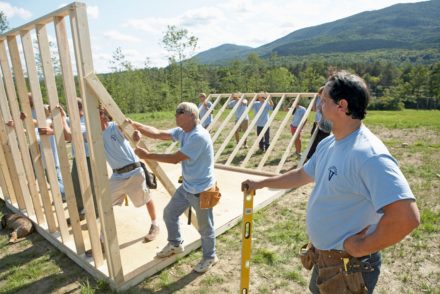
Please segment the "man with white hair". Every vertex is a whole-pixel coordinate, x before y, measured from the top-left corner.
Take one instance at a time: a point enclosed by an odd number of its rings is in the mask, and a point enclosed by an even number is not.
[[[168,243],[161,251],[157,253],[157,257],[164,258],[184,251],[183,242],[179,224],[179,216],[189,207],[193,207],[196,211],[203,252],[203,258],[194,268],[195,272],[203,273],[218,262],[215,246],[215,236],[213,208],[200,208],[200,193],[208,190],[216,185],[214,174],[214,156],[212,140],[207,130],[200,125],[198,108],[194,103],[182,102],[177,107],[175,116],[177,127],[169,130],[160,130],[154,127],[145,125],[128,120],[138,132],[134,133],[133,138],[136,142],[140,140],[139,132],[143,135],[151,138],[163,140],[176,140],[180,142],[180,148],[177,152],[170,154],[162,154],[152,153],[138,146],[134,151],[140,158],[175,164],[182,162],[182,184],[176,191],[164,210],[164,219],[168,233]]]

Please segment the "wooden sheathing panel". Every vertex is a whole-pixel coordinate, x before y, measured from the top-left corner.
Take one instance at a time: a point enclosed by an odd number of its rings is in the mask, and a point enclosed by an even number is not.
[[[15,190],[18,194],[16,195],[20,209],[25,209],[28,216],[33,218],[35,213],[34,210],[28,185],[27,184],[27,178],[25,168],[23,164],[23,160],[20,151],[22,151],[19,147],[19,142],[17,142],[17,134],[15,128],[11,128],[7,127],[6,132],[7,137],[6,142],[9,146],[10,154],[11,154],[10,158],[13,162],[10,165],[10,171],[17,180],[18,184]],[[8,121],[12,119],[9,108],[8,101],[3,83],[0,83],[0,97],[1,95],[0,103],[2,115],[1,121],[3,122]],[[26,148],[26,152],[28,152],[27,147]]]
[[[272,112],[267,123],[266,124],[263,128],[256,140],[255,143],[258,143],[264,135],[265,133],[271,125],[272,121],[275,119],[276,115],[283,104],[286,96],[286,94],[283,94],[278,102],[276,107]],[[236,146],[225,164],[226,166],[230,165],[233,159],[249,135],[252,129],[248,128]],[[244,113],[240,118],[240,119],[236,124],[233,129],[234,133],[236,131],[245,117]]]
[[[291,107],[287,113],[278,130],[277,130],[276,134],[272,140],[271,144],[270,144],[268,149],[261,160],[257,168],[257,170],[262,170],[262,169],[270,154],[275,146],[278,139],[283,132],[285,132],[285,126],[290,122],[292,114],[296,106],[299,102],[301,96],[302,95],[298,94],[293,103]],[[256,144],[258,144],[258,141],[256,141]]]
[[[219,158],[223,151],[226,147],[229,142],[234,135],[236,130],[237,130],[241,123],[249,112],[249,111],[254,103],[257,96],[255,95],[245,112],[236,123],[235,123],[233,128],[229,130],[228,134],[221,145],[216,151],[215,157],[214,158],[214,162],[216,162]],[[223,130],[225,126],[229,121],[232,116],[233,115],[234,115],[241,103],[245,97],[245,95],[242,95],[228,115],[221,127],[218,129],[216,134],[217,135],[216,140],[218,137],[217,133],[218,134],[220,134]],[[252,128],[252,122],[249,128]],[[260,111],[259,114],[257,118],[261,115]]]
[[[62,197],[60,192],[53,155],[51,148],[50,140],[49,136],[42,136],[40,138],[40,143],[41,151],[43,155],[46,169],[46,173],[51,187],[52,197],[55,208],[58,224],[62,240],[65,243],[70,239],[62,201]],[[29,82],[32,94],[34,107],[37,123],[37,127],[40,128],[48,127],[46,118],[40,86],[35,61],[35,56],[33,51],[32,42],[30,31],[21,32],[21,41],[23,48]]]
[[[6,91],[9,98],[9,101],[12,118],[16,126],[15,128],[18,142],[25,170],[32,202],[36,217],[37,223],[41,225],[46,223],[44,218],[38,190],[29,152],[28,146],[23,129],[23,126],[20,119],[20,112],[13,82],[8,62],[7,61],[6,52],[3,46],[0,49],[0,55],[4,77]]]
[[[214,127],[216,123],[220,118],[223,113],[227,107],[227,105],[229,102],[232,96],[232,94],[226,94],[227,96],[227,98],[223,105],[216,115],[214,117],[212,123],[208,126],[207,130],[209,131],[213,130]],[[216,100],[217,104],[216,103],[214,103],[213,108],[217,107],[216,106],[221,100],[223,95],[221,93]]]
[[[21,63],[16,37],[8,37],[8,47],[11,59],[12,66],[14,74],[14,79],[13,78],[6,58],[2,58],[2,68],[6,83],[6,89],[10,98],[10,101],[17,101],[17,94],[20,101],[21,110],[26,116],[24,123],[28,140],[27,141],[29,145],[26,148],[26,156],[29,157],[29,153],[27,149],[29,148],[32,158],[32,165],[36,175],[46,218],[47,225],[50,232],[53,233],[57,231],[57,227],[52,209],[52,201],[49,192],[39,146],[35,132],[35,128],[32,117],[32,112],[29,100],[27,87]],[[19,115],[18,105],[12,103],[14,119],[19,136],[24,133]],[[1,56],[6,56],[6,51],[4,46],[0,46],[0,52]],[[15,91],[14,82],[15,78],[17,93]]]
[[[54,23],[59,54],[65,94],[70,120],[70,125],[72,132],[72,144],[74,148],[76,162],[81,192],[88,228],[88,232],[90,240],[94,262],[96,267],[100,267],[103,263],[103,254],[101,249],[99,237],[100,235],[97,224],[92,192],[93,187],[91,186],[90,177],[88,170],[83,137],[81,129],[79,109],[78,108],[76,91],[69,49],[65,24],[63,18],[59,17],[54,17]]]
[[[107,267],[111,278],[117,283],[121,283],[125,279],[121,262],[120,252],[112,203],[109,199],[112,199],[109,188],[108,178],[102,133],[98,109],[99,102],[90,90],[86,87],[84,79],[87,75],[92,74],[94,71],[87,17],[86,5],[78,3],[75,10],[70,12],[71,27],[78,72],[78,77],[80,81],[80,90],[84,100],[86,120],[88,131],[88,136],[90,151],[98,209],[100,213],[102,230],[104,237],[104,246],[106,251],[107,263]],[[56,34],[61,33],[61,26]],[[66,39],[64,44],[67,45]],[[63,23],[59,20],[59,24]]]
[[[54,71],[51,60],[50,49],[49,42],[45,25],[38,25],[36,29],[42,68],[46,87],[49,104],[51,111],[53,122],[54,135],[56,143],[57,150],[64,187],[66,201],[69,214],[76,251],[79,256],[85,252],[85,247],[81,229],[78,210],[74,192],[74,188],[71,176],[68,152],[64,136],[63,125],[63,119],[59,107],[59,99],[56,84]]]
[[[316,94],[310,103],[298,126],[297,129],[291,139],[277,167],[276,171],[278,174],[281,170],[287,158],[291,153],[291,150],[295,141],[298,137],[306,121],[314,103],[315,103],[316,96]]]

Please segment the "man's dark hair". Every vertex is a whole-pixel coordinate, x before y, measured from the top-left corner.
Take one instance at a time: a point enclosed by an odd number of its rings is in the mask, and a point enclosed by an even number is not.
[[[328,93],[331,99],[338,103],[341,99],[345,99],[348,103],[348,111],[345,113],[350,116],[354,119],[359,119],[361,120],[365,118],[367,106],[368,106],[370,94],[367,86],[364,80],[358,76],[345,71],[341,71],[332,75],[329,79],[326,85],[328,88]]]

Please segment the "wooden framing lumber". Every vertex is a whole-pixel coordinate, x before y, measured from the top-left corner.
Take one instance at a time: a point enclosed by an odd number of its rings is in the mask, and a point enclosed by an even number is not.
[[[315,95],[308,107],[300,122],[285,151],[277,167],[276,171],[278,174],[281,170],[287,158],[291,152],[291,149],[295,141],[298,137],[306,121],[314,103],[315,103],[316,95]]]
[[[20,204],[20,198],[23,199],[26,210],[29,217],[33,217],[35,212],[31,198],[31,193],[29,189],[28,183],[28,179],[26,173],[26,169],[23,163],[23,159],[22,154],[26,154],[27,158],[29,153],[24,153],[16,152],[16,150],[20,150],[19,147],[19,140],[17,143],[17,136],[14,128],[8,134],[8,141],[10,145],[12,154],[12,158],[14,159],[14,163],[19,181],[19,187],[18,193],[23,193],[20,195],[16,195]],[[6,99],[2,99],[1,106],[4,119],[3,121],[7,121],[11,120],[10,110]],[[2,83],[1,88],[1,95],[6,98],[5,90]],[[18,56],[11,56],[12,62],[18,58]],[[16,78],[18,81],[19,79],[17,76]]]
[[[74,147],[79,179],[81,193],[83,200],[88,227],[88,231],[90,239],[95,266],[100,267],[103,263],[103,254],[101,249],[95,211],[92,194],[92,188],[90,181],[90,176],[88,170],[84,144],[80,123],[80,116],[76,98],[76,91],[72,69],[71,61],[68,44],[67,36],[64,22],[62,18],[54,17],[54,22],[57,41],[64,88],[66,98],[72,132],[72,143]]]
[[[275,144],[277,141],[282,132],[284,132],[286,124],[288,123],[294,110],[296,106],[299,102],[300,96],[300,94],[298,94],[292,105],[292,106],[287,113],[284,119],[279,127],[277,132],[273,139],[272,140],[272,144],[270,144],[268,149],[261,160],[257,168],[257,170],[261,170],[263,167],[269,156],[269,155],[275,146]],[[255,147],[253,146],[253,148],[257,148]]]
[[[251,122],[249,124],[248,129],[244,135],[243,136],[243,137],[247,136],[254,127],[256,124],[258,120],[264,111],[264,109],[271,99],[271,95],[269,94],[266,98],[264,102],[259,110],[255,115]],[[216,159],[218,159],[221,153],[224,149],[229,141],[232,137],[238,127],[238,122],[235,127],[232,129],[235,129],[233,134],[231,131],[230,133],[225,141],[217,152],[215,156]],[[256,94],[248,105],[248,109],[247,107],[245,114],[249,113],[253,106],[258,96],[258,94]],[[234,107],[232,112],[231,113],[236,111],[236,106],[237,108],[239,103],[237,103]],[[244,118],[242,115],[242,119]],[[254,141],[257,142],[259,141]]]
[[[11,181],[14,191],[14,196],[11,196],[11,200],[16,203],[21,211],[25,210],[23,197],[18,193],[21,193],[20,179],[19,179],[15,165],[15,163],[10,144],[8,142],[8,134],[7,136],[8,131],[6,129],[6,125],[0,123],[0,142],[2,146],[2,150],[4,151],[6,162],[6,168],[4,174],[9,173],[11,177]],[[0,121],[4,122],[3,116],[0,110]]]
[[[40,144],[42,153],[46,165],[46,173],[48,177],[51,188],[52,198],[55,208],[59,229],[63,242],[67,242],[70,238],[64,212],[60,190],[58,185],[58,181],[55,169],[55,164],[48,136],[40,136]],[[33,99],[34,108],[36,116],[37,124],[38,128],[42,128],[47,127],[46,115],[45,115],[42,96],[38,77],[36,69],[35,59],[31,40],[30,31],[23,31],[21,34],[21,41],[25,58],[28,77]]]
[[[219,119],[223,113],[226,108],[227,108],[227,104],[228,104],[232,96],[232,94],[225,94],[228,96],[224,104],[218,112],[213,119],[212,123],[208,126],[207,130],[209,131],[213,130],[214,127],[216,123]],[[218,100],[218,102],[216,99],[217,104],[222,99],[222,94],[220,94]],[[215,104],[213,107],[214,107],[217,105]]]
[[[272,113],[268,121],[258,136],[255,143],[254,142],[255,147],[256,145],[262,138],[267,130],[271,125],[272,122],[276,116],[276,115],[283,104],[286,96],[286,94],[283,94],[278,102],[276,107],[272,112]],[[229,165],[244,142],[247,137],[250,133],[251,130],[248,128],[233,151],[226,163],[226,165]],[[237,127],[240,125],[236,126]],[[235,130],[237,129],[236,127]]]
[[[212,142],[215,143],[218,138],[223,130],[230,120],[235,112],[239,105],[238,102],[229,113],[218,129],[212,138]],[[228,99],[224,105],[221,110],[221,113],[218,115],[221,115],[226,108],[228,103],[229,103],[231,95]],[[240,98],[243,99],[244,95]]]
[[[6,159],[6,154],[4,151],[2,144],[0,144],[0,169],[2,181],[2,191],[4,196],[5,194],[5,200],[10,202],[12,204],[16,204],[15,194],[13,186],[12,181],[7,164]]]
[[[75,197],[74,188],[71,176],[67,148],[64,136],[62,116],[59,107],[59,100],[56,85],[54,70],[52,66],[50,53],[49,50],[49,43],[46,29],[46,25],[37,25],[36,30],[42,66],[49,103],[52,115],[54,134],[60,166],[61,173],[63,181],[66,201],[70,219],[71,226],[77,254],[85,254],[85,247],[80,224],[80,220]]]
[[[9,101],[11,114],[15,124],[15,132],[20,149],[20,153],[22,157],[28,183],[29,190],[36,215],[37,223],[42,224],[46,222],[43,215],[41,206],[38,195],[38,189],[30,158],[29,157],[28,144],[25,137],[22,124],[21,125],[20,113],[12,77],[6,55],[5,44],[1,41],[0,50],[0,61],[4,79],[6,92],[9,99],[4,101]],[[8,108],[7,105],[2,107]]]
[[[40,150],[35,132],[35,127],[32,118],[32,111],[29,102],[27,86],[22,68],[16,37],[8,37],[8,46],[17,89],[17,93],[15,92],[14,81],[7,62],[6,53],[3,46],[0,48],[2,64],[2,69],[5,75],[6,87],[13,111],[14,119],[16,123],[17,134],[19,138],[25,133],[21,126],[18,106],[13,102],[17,100],[17,94],[20,101],[21,110],[25,113],[26,117],[24,121],[29,144],[29,148],[32,158],[33,167],[34,167],[45,213],[47,224],[50,232],[56,232],[57,228],[52,210],[51,198],[49,193],[40,151]]]

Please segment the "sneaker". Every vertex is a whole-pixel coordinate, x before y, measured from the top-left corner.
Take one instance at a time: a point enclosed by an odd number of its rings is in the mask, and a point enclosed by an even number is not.
[[[148,234],[144,237],[144,241],[147,242],[154,241],[158,234],[159,234],[160,230],[159,226],[152,224],[151,225]]]
[[[297,158],[301,158],[302,154],[298,152],[295,152],[295,154]]]
[[[203,259],[194,267],[194,271],[198,272],[199,273],[204,273],[207,271],[219,261],[218,257],[216,256],[213,258],[207,259]]]
[[[157,257],[162,258],[168,257],[174,254],[178,254],[183,252],[184,250],[184,248],[182,244],[175,246],[169,242],[161,251],[156,254]]]

